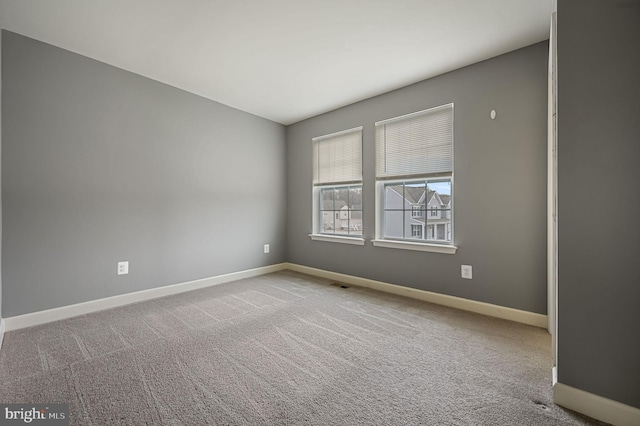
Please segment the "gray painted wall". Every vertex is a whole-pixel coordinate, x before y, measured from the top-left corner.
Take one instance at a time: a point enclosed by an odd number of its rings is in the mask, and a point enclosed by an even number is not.
[[[640,191],[638,187],[640,180],[640,48],[640,2],[561,0],[558,4],[558,246],[559,265],[558,300],[558,379],[562,383],[640,408],[640,269],[637,264],[640,257]]]
[[[1,187],[1,162],[2,140],[2,32],[0,29],[0,189]],[[0,260],[2,255],[2,211],[1,188],[0,190]],[[0,261],[0,322],[3,317],[2,312],[2,264],[1,259]]]
[[[3,35],[3,130],[2,148],[3,266],[3,313],[5,317],[283,262],[286,203],[285,130],[283,126],[93,60],[7,31]],[[130,260],[130,275],[117,276],[115,264],[120,260]],[[263,243],[271,243],[271,254],[263,254]]]
[[[543,42],[294,124],[287,128],[288,196],[287,259],[294,263],[544,314],[546,310],[546,147],[548,42]],[[363,125],[364,235],[368,240],[374,237],[374,189],[375,175],[374,122],[444,104],[455,102],[455,196],[455,242],[459,249],[455,256],[375,247],[369,242],[362,246],[313,241],[308,236],[312,228],[312,197],[311,138]],[[459,269],[462,264],[473,265],[473,280],[462,280]],[[497,110],[497,119],[492,121],[489,115],[492,108]]]

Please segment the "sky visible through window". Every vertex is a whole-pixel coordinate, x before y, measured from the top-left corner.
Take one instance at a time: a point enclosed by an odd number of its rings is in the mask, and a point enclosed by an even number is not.
[[[437,192],[438,194],[443,195],[451,195],[451,184],[448,180],[447,182],[430,182],[428,183],[429,189],[430,189]]]

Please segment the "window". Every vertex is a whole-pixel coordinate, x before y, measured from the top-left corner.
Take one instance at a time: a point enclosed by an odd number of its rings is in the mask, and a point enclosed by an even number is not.
[[[453,103],[376,123],[376,204],[377,208],[375,245],[391,247],[398,245],[385,244],[385,241],[401,243],[405,241],[415,243],[444,245],[454,249],[453,240]],[[444,252],[456,252],[450,251],[433,250]]]
[[[451,244],[452,225],[450,220],[445,213],[450,211],[451,191],[451,178],[445,178],[423,179],[417,180],[411,180],[387,182],[382,183],[384,202],[382,212],[382,219],[383,225],[382,234],[384,238],[401,240],[406,239],[418,239],[424,242],[444,244]],[[441,209],[429,208],[430,213],[426,220],[423,215],[415,216],[415,203],[434,204],[441,205]],[[415,231],[418,227],[422,229],[426,224],[427,228],[426,236]],[[442,212],[439,216],[438,211]]]
[[[326,239],[317,237],[333,237],[362,238],[362,127],[319,137],[313,139],[313,196],[314,210],[312,239]]]

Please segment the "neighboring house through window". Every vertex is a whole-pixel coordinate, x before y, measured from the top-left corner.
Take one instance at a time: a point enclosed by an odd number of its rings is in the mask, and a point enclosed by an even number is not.
[[[362,237],[362,127],[313,138],[313,231],[312,236]]]
[[[389,240],[431,243],[453,246],[453,207],[452,202],[453,188],[453,104],[446,105],[376,123],[376,182],[377,192],[376,241]]]

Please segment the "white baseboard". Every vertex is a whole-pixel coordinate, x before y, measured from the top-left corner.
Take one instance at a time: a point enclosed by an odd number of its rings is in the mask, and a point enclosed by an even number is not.
[[[286,263],[273,265],[192,281],[124,294],[56,308],[12,317],[5,318],[6,331],[10,331],[42,324],[86,314],[111,308],[194,290],[229,282],[266,274],[286,269]]]
[[[365,287],[381,291],[450,307],[517,322],[535,326],[547,329],[547,315],[544,315],[477,301],[401,286],[373,280],[290,263],[286,263],[287,269],[362,287]]]
[[[640,425],[640,409],[609,399],[594,394],[560,383],[556,383],[553,387],[553,399],[556,404],[591,417],[617,426]]]
[[[2,348],[2,344],[5,330],[5,323],[3,319],[1,317],[0,319],[0,349]]]
[[[472,300],[415,289],[344,274],[309,267],[290,263],[282,263],[264,267],[150,289],[76,304],[17,316],[5,318],[3,323],[6,331],[10,331],[73,317],[120,306],[207,287],[287,269],[359,286],[464,310],[545,328],[548,316]]]

